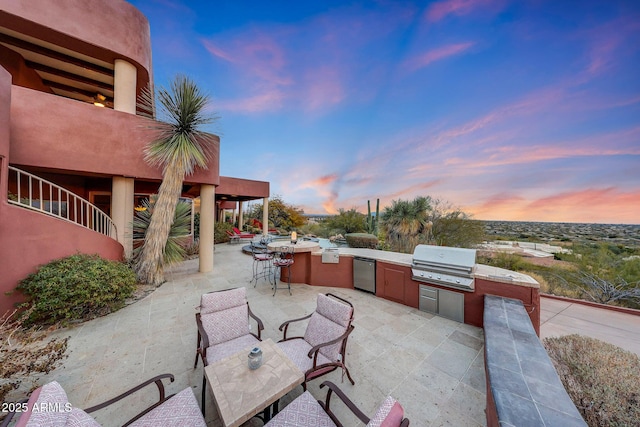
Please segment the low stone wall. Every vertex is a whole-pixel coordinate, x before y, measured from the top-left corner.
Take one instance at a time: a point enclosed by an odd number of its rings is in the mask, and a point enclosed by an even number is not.
[[[579,426],[583,427],[587,426],[563,386],[551,361],[533,328],[529,317],[521,301],[485,294],[483,318],[485,342],[485,364],[487,383],[487,402],[486,413],[488,426],[562,426],[566,427]]]

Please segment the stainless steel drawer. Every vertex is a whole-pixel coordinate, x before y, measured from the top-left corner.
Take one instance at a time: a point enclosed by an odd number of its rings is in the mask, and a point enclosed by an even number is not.
[[[419,310],[431,313],[438,314],[438,290],[434,288],[428,287],[420,284]]]
[[[431,298],[437,299],[437,294],[438,290],[437,289],[428,287],[421,285],[420,288],[420,294],[421,298],[423,296]]]

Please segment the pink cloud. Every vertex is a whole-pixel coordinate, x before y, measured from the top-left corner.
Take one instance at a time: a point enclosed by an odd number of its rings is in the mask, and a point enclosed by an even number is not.
[[[323,112],[348,101],[372,96],[375,91],[377,80],[384,72],[378,72],[375,62],[367,61],[366,67],[360,60],[364,53],[376,48],[378,41],[399,30],[403,30],[415,17],[419,9],[413,5],[396,4],[391,2],[376,10],[359,6],[340,6],[296,24],[257,24],[250,27],[219,34],[212,38],[201,41],[214,60],[225,62],[237,85],[234,92],[241,99],[236,102],[229,101],[222,104],[235,106],[234,111],[241,112],[240,107],[247,105],[246,112],[252,113],[268,110],[272,105],[250,101],[265,98],[267,94],[280,93],[283,101],[277,108],[289,108],[298,111]],[[260,105],[266,110],[257,110]]]
[[[215,56],[230,62],[233,62],[233,59],[229,53],[228,53],[212,42],[208,40],[202,40],[203,45],[205,49]]]
[[[334,173],[334,174],[325,175],[318,178],[309,182],[305,183],[305,186],[313,187],[320,186],[325,186],[331,184],[337,180],[338,179],[338,175]]]
[[[636,224],[640,223],[640,215],[636,207],[640,204],[640,191],[624,192],[610,186],[609,188],[591,188],[555,193],[548,196],[530,199],[525,196],[503,193],[491,196],[479,204],[465,207],[467,211],[472,213],[476,219],[501,219],[519,221],[587,222],[598,222]]]
[[[458,16],[467,15],[478,10],[487,10],[497,11],[503,8],[505,1],[501,0],[445,0],[443,1],[435,2],[430,5],[426,12],[426,18],[428,22],[436,22],[441,20],[452,14]]]
[[[590,188],[581,190],[560,193],[532,201],[526,208],[538,213],[536,217],[543,218],[540,220],[549,220],[575,222],[597,222],[628,223],[635,224],[640,223],[640,214],[637,208],[640,204],[640,191],[624,192],[612,187],[599,189]]]
[[[285,95],[279,89],[272,89],[246,98],[241,98],[229,100],[221,100],[215,103],[216,110],[224,110],[234,112],[253,113],[267,111],[276,111],[280,109],[284,103]]]
[[[637,16],[629,16],[607,22],[589,31],[585,36],[590,43],[588,50],[588,64],[585,71],[586,75],[585,78],[593,77],[604,73],[612,68],[619,62],[621,58],[626,57],[632,52],[637,51],[640,47],[632,40],[637,40],[640,32],[640,24]]]
[[[475,44],[474,42],[453,44],[440,47],[426,52],[410,59],[405,62],[405,67],[412,71],[425,67],[432,63],[461,53],[467,50]]]
[[[317,69],[309,70],[305,78],[305,83],[302,87],[304,93],[303,97],[307,102],[304,108],[308,110],[318,110],[330,106],[338,104],[346,98],[345,91],[341,82],[342,77],[341,72],[334,68],[325,66]]]

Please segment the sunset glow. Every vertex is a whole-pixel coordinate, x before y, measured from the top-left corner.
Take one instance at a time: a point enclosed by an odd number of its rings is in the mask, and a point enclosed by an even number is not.
[[[382,208],[393,200],[427,196],[447,201],[480,219],[559,222],[640,223],[640,2],[632,0],[608,1],[565,1],[467,0],[364,2],[327,1],[291,2],[196,2],[184,0],[133,0],[135,4],[150,20],[155,84],[166,85],[176,73],[187,74],[213,97],[211,108],[222,117],[218,125],[208,129],[221,135],[220,174],[271,182],[271,193],[311,214],[336,213],[340,208],[366,211],[367,201],[379,198]]]

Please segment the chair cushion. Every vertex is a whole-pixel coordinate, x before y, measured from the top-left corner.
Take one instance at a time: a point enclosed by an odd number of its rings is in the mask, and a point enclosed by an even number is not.
[[[337,338],[346,332],[346,327],[334,322],[316,311],[312,315],[310,319],[303,339],[313,346],[327,342]],[[332,361],[336,362],[339,358],[342,342],[339,342],[328,346],[320,348],[320,353]]]
[[[404,411],[402,407],[395,399],[390,396],[388,396],[378,409],[375,414],[370,420],[366,427],[398,427],[403,419],[404,415]]]
[[[208,347],[206,352],[207,358],[207,364],[211,364],[228,356],[235,354],[245,348],[259,344],[261,342],[251,334],[247,334],[237,338],[218,344]]]
[[[206,293],[201,296],[200,313],[205,314],[219,311],[243,305],[246,305],[247,301],[246,296],[246,288],[242,287],[223,291]]]
[[[287,267],[293,264],[295,260],[291,259],[283,259],[281,258],[279,259],[274,260],[274,264],[279,267]]]
[[[332,321],[342,326],[346,329],[351,321],[353,311],[353,307],[343,303],[336,299],[322,294],[318,294],[316,311]]]
[[[158,406],[130,425],[137,427],[155,427],[159,426],[168,427],[181,427],[185,426],[200,427],[207,427],[198,404],[191,388],[186,388]]]
[[[43,427],[62,427],[66,425],[71,405],[68,401],[67,395],[59,383],[53,381],[41,387],[35,401],[31,405],[31,398],[29,401],[30,412],[24,413],[16,425],[34,426]]]
[[[15,425],[15,427],[22,427],[26,426],[31,414],[34,405],[38,399],[41,391],[43,387],[39,387],[33,391],[30,396],[27,403],[27,409],[22,413],[17,416],[19,416],[18,420]]]
[[[201,314],[201,322],[209,340],[209,345],[214,345],[234,339],[249,333],[248,307],[246,303],[235,307],[224,310]]]
[[[296,364],[301,371],[306,372],[313,367],[313,358],[308,358],[308,353],[312,346],[304,340],[300,338],[279,342],[277,344],[289,358],[293,362]],[[318,353],[317,364],[318,366],[326,363],[332,362],[321,353]]]
[[[97,423],[97,421],[84,411],[81,409],[73,407],[68,415],[66,427],[100,427],[100,424]]]
[[[273,258],[272,254],[266,253],[254,253],[253,256],[256,261],[261,261],[265,262],[267,261],[271,261]]]
[[[319,404],[307,390],[305,392],[289,404],[264,426],[275,427],[304,427],[308,426],[319,427],[336,427],[335,423],[330,418]]]

